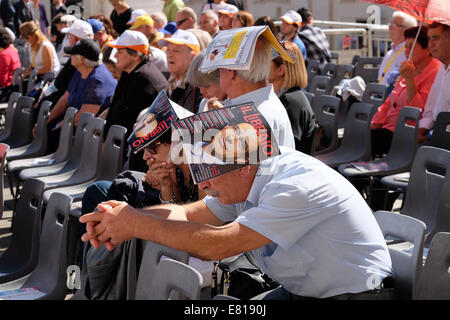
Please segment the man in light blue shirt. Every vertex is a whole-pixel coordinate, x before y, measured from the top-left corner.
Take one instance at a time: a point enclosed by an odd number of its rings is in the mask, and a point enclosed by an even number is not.
[[[345,297],[351,299],[361,294],[365,297],[383,298],[383,291],[373,290],[381,284],[384,279],[392,276],[390,256],[382,233],[367,204],[354,187],[338,173],[314,158],[286,147],[280,147],[281,155],[265,161],[271,169],[271,175],[261,175],[258,164],[248,166],[212,179],[199,183],[198,187],[210,195],[202,200],[184,205],[163,205],[140,210],[132,208],[125,203],[112,201],[99,205],[99,211],[82,217],[80,221],[87,224],[87,233],[82,237],[82,241],[89,241],[97,248],[102,242],[111,251],[117,244],[135,237],[152,241],[180,250],[189,252],[193,256],[208,260],[218,260],[252,250],[262,270],[282,286],[264,297],[295,299],[300,297],[325,298]]]

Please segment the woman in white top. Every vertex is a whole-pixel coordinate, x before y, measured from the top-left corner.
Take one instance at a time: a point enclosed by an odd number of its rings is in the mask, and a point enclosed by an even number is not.
[[[47,39],[34,21],[29,21],[22,24],[20,28],[21,37],[27,41],[29,45],[30,60],[31,64],[29,68],[24,73],[24,78],[28,77],[33,69],[37,70],[37,76],[42,77],[47,72],[52,71],[56,73],[60,68],[60,63],[55,49],[52,43]]]
[[[212,1],[208,1],[208,3],[203,6],[202,11],[202,12],[208,10],[214,10],[217,14],[219,9],[220,10],[224,8],[227,4],[226,1],[222,0],[210,0]]]

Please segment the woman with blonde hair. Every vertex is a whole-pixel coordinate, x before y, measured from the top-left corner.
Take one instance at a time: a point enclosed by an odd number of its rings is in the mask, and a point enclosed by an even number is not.
[[[289,40],[282,43],[295,63],[290,63],[282,59],[276,51],[273,51],[272,61],[270,70],[269,81],[273,86],[274,90],[287,111],[292,127],[294,134],[296,149],[306,154],[310,154],[314,132],[316,125],[315,115],[307,99],[302,90],[307,84],[307,74],[303,56],[297,45]]]
[[[37,72],[38,79],[43,77],[46,72],[58,72],[60,68],[60,63],[54,46],[42,32],[38,26],[34,21],[29,21],[24,23],[20,27],[20,31],[21,37],[27,41],[29,45],[29,50],[31,65],[24,71],[24,78],[28,77],[34,68]]]

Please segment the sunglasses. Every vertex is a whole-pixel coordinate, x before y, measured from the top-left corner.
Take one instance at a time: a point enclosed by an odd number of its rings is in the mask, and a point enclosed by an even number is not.
[[[186,18],[176,22],[177,27],[181,25],[190,18],[188,17]]]
[[[157,142],[157,143],[151,145],[144,148],[147,151],[151,154],[153,155],[157,154],[156,148],[161,144],[161,142]]]

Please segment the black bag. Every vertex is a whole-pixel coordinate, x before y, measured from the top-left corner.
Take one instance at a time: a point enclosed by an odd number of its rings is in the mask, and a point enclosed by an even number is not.
[[[247,300],[259,294],[274,289],[280,285],[261,271],[252,253],[250,252],[246,252],[236,256],[230,257],[214,263],[214,269],[212,273],[211,292],[211,298],[218,294],[229,295],[243,300]],[[222,274],[219,285],[217,282],[217,272],[220,267]]]

